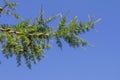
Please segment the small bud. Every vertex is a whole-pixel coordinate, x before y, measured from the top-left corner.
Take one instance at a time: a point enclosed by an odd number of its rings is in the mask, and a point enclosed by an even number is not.
[[[8,31],[9,34],[13,34],[15,32],[11,30],[12,31]]]
[[[18,35],[22,35],[24,33],[20,32],[14,32]]]
[[[23,52],[25,50],[21,49],[20,48],[19,52]]]
[[[45,33],[38,33],[40,34],[35,34],[40,37],[45,35],[43,34]]]
[[[6,31],[10,31],[12,29],[8,28],[7,27]]]
[[[49,34],[44,34],[47,36],[49,36]]]
[[[4,8],[0,7],[0,13],[4,10],[2,9]]]

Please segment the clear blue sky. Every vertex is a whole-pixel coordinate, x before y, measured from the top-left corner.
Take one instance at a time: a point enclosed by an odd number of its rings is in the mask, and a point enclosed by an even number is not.
[[[79,21],[86,21],[88,15],[96,15],[96,18],[102,18],[102,21],[95,26],[98,31],[97,33],[93,30],[83,35],[81,36],[96,47],[94,48],[90,47],[86,47],[86,51],[79,48],[74,49],[70,47],[65,43],[66,44],[62,47],[65,48],[61,51],[55,44],[53,44],[53,48],[45,53],[45,58],[44,58],[39,62],[35,65],[33,65],[32,70],[29,70],[24,63],[21,67],[17,67],[16,61],[15,57],[12,58],[8,60],[3,57],[4,56],[0,54],[0,61],[1,59],[2,63],[0,66],[0,80],[120,80],[120,35],[120,5],[120,0],[15,0],[19,2],[18,6],[17,7],[17,12],[26,19],[28,18],[33,19],[33,18],[38,16],[40,10],[41,4],[44,8],[45,15],[46,17],[62,12],[64,15],[69,9],[70,11],[68,18],[69,20],[73,18],[74,16],[78,16]],[[13,24],[18,22],[14,19],[15,18],[10,17],[1,17],[0,20],[1,23],[8,23]],[[57,27],[55,26],[53,25],[53,27]],[[55,23],[57,22],[52,22]]]

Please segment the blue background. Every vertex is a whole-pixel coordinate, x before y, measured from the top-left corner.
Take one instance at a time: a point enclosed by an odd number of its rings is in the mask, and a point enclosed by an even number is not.
[[[62,0],[15,0],[18,1],[17,11],[24,19],[28,19],[28,18],[33,20],[33,18],[38,16],[40,11],[41,5],[42,5],[44,9],[45,17],[48,17],[58,13],[62,13],[65,14],[69,9],[70,11],[68,18],[69,22],[74,16],[78,16],[79,21],[85,21],[88,19],[87,15],[96,15],[96,19],[98,18],[102,18],[102,21],[96,25],[94,26],[97,30],[97,32],[93,30],[84,34],[80,36],[85,39],[90,43],[94,45],[96,47],[88,47],[84,50],[80,48],[78,48],[74,49],[70,47],[65,43],[64,42],[63,50],[60,50],[56,45],[54,41],[51,42],[53,46],[53,48],[47,51],[45,51],[45,58],[44,58],[39,62],[35,65],[32,66],[32,70],[29,70],[26,66],[24,61],[21,67],[17,67],[16,61],[15,57],[9,59],[9,60],[5,59],[1,52],[0,57],[1,62],[2,60],[2,64],[0,64],[0,80],[120,80],[120,35],[120,5],[120,0]],[[1,16],[3,17],[0,17],[0,23],[4,23],[13,24],[20,22],[18,21],[12,17],[5,16]],[[53,21],[52,27],[57,27],[57,21]],[[2,0],[0,4],[2,4]]]

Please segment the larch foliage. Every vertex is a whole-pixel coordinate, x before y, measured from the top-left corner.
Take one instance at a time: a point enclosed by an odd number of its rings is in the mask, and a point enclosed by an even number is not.
[[[21,64],[21,59],[25,57],[26,65],[29,67],[27,68],[31,68],[31,64],[32,62],[35,63],[38,61],[40,61],[43,56],[44,58],[44,50],[52,48],[52,45],[50,45],[50,40],[53,38],[58,46],[58,47],[62,48],[62,44],[63,46],[61,39],[62,39],[70,45],[68,46],[74,47],[72,48],[83,47],[89,45],[89,43],[85,40],[80,37],[80,35],[87,32],[92,28],[94,28],[94,26],[98,21],[99,23],[100,19],[98,19],[95,21],[91,18],[86,22],[78,22],[78,21],[77,17],[74,17],[69,23],[68,25],[67,21],[67,17],[65,16],[61,16],[61,14],[58,14],[50,17],[46,19],[44,19],[44,16],[43,9],[41,9],[40,14],[35,20],[33,24],[30,24],[30,19],[25,20],[20,22],[20,23],[12,25],[7,24],[0,24],[0,42],[2,45],[2,52],[5,57],[8,58],[12,57],[14,54],[16,57],[16,58],[18,66],[22,65]],[[4,2],[4,6],[1,6],[0,9],[0,16],[2,16],[4,14],[9,15],[21,20],[22,19],[19,15],[15,13],[16,8],[15,7],[17,3],[15,2],[9,2],[5,0],[3,0]],[[59,17],[60,17],[58,28],[59,29],[55,30],[47,24],[49,23]]]

